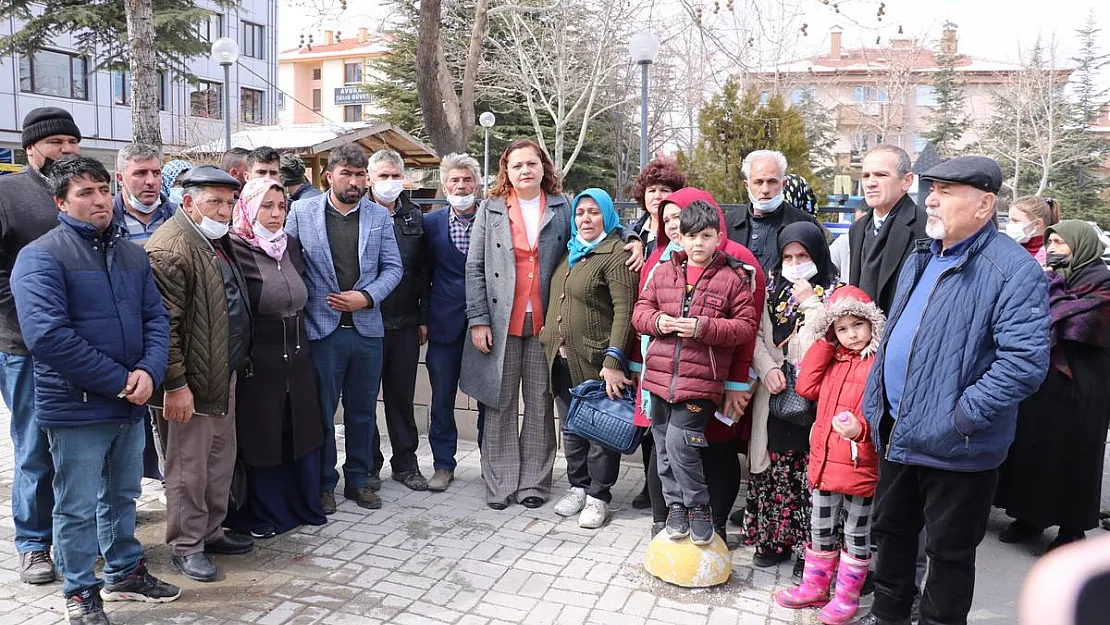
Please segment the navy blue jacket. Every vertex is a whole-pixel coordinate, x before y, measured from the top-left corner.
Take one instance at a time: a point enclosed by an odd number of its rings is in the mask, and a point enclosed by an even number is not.
[[[107,235],[98,235],[93,227],[59,213],[59,225],[19,252],[12,275],[12,288],[25,341],[35,361],[35,411],[40,427],[64,427],[138,422],[147,409],[117,397],[125,387],[129,371],[141,369],[149,373],[157,390],[166,373],[169,338],[169,318],[153,277],[148,257],[141,247],[123,238],[119,225],[114,223]]]
[[[929,296],[911,346],[904,391],[897,421],[891,423],[883,376],[887,344],[913,290],[939,243],[919,240],[900,273],[888,329],[876,357],[864,398],[864,413],[870,425],[875,448],[891,462],[965,472],[996,469],[1005,458],[1015,435],[1018,404],[1037,390],[1048,372],[1050,349],[1050,325],[1047,280],[1041,267],[1025,249],[988,225],[976,235],[957,263],[942,273]]]
[[[424,215],[425,243],[427,247],[432,276],[427,319],[428,340],[440,343],[451,343],[460,339],[467,331],[465,267],[467,256],[459,251],[451,239],[449,229],[450,207],[445,207]]]

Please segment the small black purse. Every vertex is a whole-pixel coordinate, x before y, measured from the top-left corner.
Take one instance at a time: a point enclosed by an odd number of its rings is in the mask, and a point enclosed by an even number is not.
[[[781,366],[786,382],[786,389],[780,393],[771,395],[769,403],[769,416],[800,427],[811,427],[816,419],[816,403],[801,396],[796,392],[797,373],[793,364],[787,361]]]

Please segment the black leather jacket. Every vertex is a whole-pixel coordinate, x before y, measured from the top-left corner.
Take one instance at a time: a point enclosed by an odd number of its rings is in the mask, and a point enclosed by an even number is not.
[[[380,305],[385,329],[394,330],[412,326],[426,324],[431,285],[431,268],[426,258],[423,212],[409,197],[407,193],[402,193],[398,198],[396,211],[393,216],[394,230],[403,268],[403,275],[399,284]]]

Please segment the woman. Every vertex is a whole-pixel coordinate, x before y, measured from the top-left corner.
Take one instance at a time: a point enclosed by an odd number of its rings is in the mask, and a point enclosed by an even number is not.
[[[823,299],[835,288],[837,276],[822,229],[812,222],[797,222],[782,228],[777,241],[781,259],[771,276],[765,312],[756,344],[753,363],[760,382],[754,395],[753,421],[749,452],[751,475],[743,523],[747,543],[755,546],[754,564],[761,567],[770,567],[787,560],[807,542],[810,517],[810,493],[807,486],[807,457],[809,445],[809,428],[769,417],[770,396],[785,391],[786,383],[781,366],[788,360],[796,366],[816,338],[805,330],[805,322],[821,312]]]
[[[191,162],[184,160],[172,160],[164,165],[162,169],[162,178],[161,191],[164,196],[169,197],[170,201],[180,205],[183,200],[183,189],[178,184],[180,177],[186,172],[194,166]]]
[[[1044,234],[1047,227],[1055,225],[1059,220],[1059,205],[1055,199],[1035,196],[1024,196],[1014,201],[1009,208],[1006,234],[1023,246],[1038,262],[1041,266],[1045,267],[1046,250],[1044,244]]]
[[[1046,527],[1059,526],[1059,530],[1049,549],[1084,538],[1084,531],[1098,524],[1104,454],[1110,408],[1110,286],[1110,272],[1100,258],[1104,248],[1091,224],[1077,220],[1066,220],[1045,229],[1052,339],[1051,366],[1040,389],[1020,405],[1015,440],[1002,467],[995,503],[1015,519],[998,537],[1004,542],[1025,541],[1040,535]]]
[[[550,159],[534,141],[517,139],[500,157],[498,177],[474,220],[466,268],[467,314],[472,339],[465,349],[460,389],[486,406],[482,436],[481,459],[488,507],[503,511],[513,500],[531,509],[541,507],[550,495],[555,446],[550,374],[538,336],[542,329],[552,276],[570,241],[571,211],[568,199],[561,193],[560,180]],[[631,244],[633,271],[642,266],[642,243]],[[524,418],[518,422],[518,398],[523,390]]]
[[[266,178],[247,181],[238,200],[231,229],[234,253],[247,283],[253,324],[251,370],[238,381],[236,400],[238,455],[248,469],[248,496],[244,507],[228,515],[227,524],[232,530],[266,539],[304,524],[321,525],[327,521],[320,505],[320,453],[323,437],[313,365],[307,342],[304,309],[309,294],[302,278],[304,263],[298,241],[283,232],[286,210],[284,188],[278,183]]]
[[[573,201],[573,219],[567,255],[555,270],[545,322],[540,338],[551,373],[551,388],[563,421],[563,441],[570,490],[555,506],[555,513],[566,518],[579,513],[578,526],[588,529],[600,528],[608,517],[612,486],[619,474],[620,454],[565,430],[571,389],[586,380],[602,379],[610,396],[619,396],[631,382],[625,375],[624,354],[629,353],[632,341],[631,314],[637,295],[638,276],[627,267],[628,253],[622,250],[623,242],[612,233],[619,225],[619,218],[609,194],[595,187],[582,192]]]
[[[784,178],[783,185],[783,191],[784,199],[792,205],[808,214],[816,216],[818,212],[818,201],[816,195],[806,180],[801,176],[797,174],[789,174]]]

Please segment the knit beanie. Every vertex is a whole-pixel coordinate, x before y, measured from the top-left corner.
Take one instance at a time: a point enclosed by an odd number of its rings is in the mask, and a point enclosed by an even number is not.
[[[288,186],[306,183],[305,172],[305,167],[300,157],[291,153],[281,154],[279,168],[281,181],[283,185]]]
[[[23,121],[22,140],[22,146],[26,148],[45,138],[55,135],[74,136],[79,142],[82,137],[80,130],[74,121],[72,115],[66,110],[55,107],[41,107],[33,110],[27,114]]]

